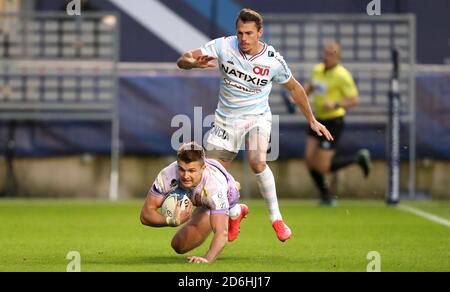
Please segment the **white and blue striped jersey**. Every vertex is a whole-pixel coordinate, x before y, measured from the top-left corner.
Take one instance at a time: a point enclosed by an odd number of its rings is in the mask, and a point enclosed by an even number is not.
[[[256,115],[263,114],[270,111],[268,98],[272,87],[272,82],[276,82],[280,84],[284,84],[291,78],[292,74],[283,58],[272,46],[262,43],[263,47],[259,53],[253,56],[248,55],[241,51],[238,45],[238,40],[236,36],[230,36],[213,40],[209,42],[201,48],[202,54],[212,56],[218,59],[218,63],[221,75],[221,80],[218,106],[215,112],[223,117],[228,118],[235,118],[248,115]]]

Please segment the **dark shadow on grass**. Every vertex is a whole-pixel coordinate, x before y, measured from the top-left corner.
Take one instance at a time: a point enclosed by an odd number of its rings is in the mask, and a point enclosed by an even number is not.
[[[264,255],[266,256],[250,257],[224,256],[219,258],[217,262],[223,264],[244,264],[253,263],[257,270],[272,271],[285,271],[288,266],[288,270],[295,271],[302,271],[303,267],[307,267],[323,265],[329,264],[332,265],[335,260],[333,257],[327,257],[323,256],[317,257],[307,257],[303,258],[284,256],[283,257],[270,255]]]
[[[154,264],[161,264],[165,265],[178,264],[182,264],[186,262],[186,257],[179,256],[173,255],[175,256],[147,256],[131,257],[121,258],[113,259],[115,258],[99,259],[86,259],[82,261],[86,264],[105,265],[131,265]]]
[[[309,267],[326,263],[332,264],[334,259],[329,257],[299,258],[282,257],[269,255],[256,257],[248,256],[229,256],[225,255],[220,256],[216,262],[217,265],[233,266],[243,264],[253,263],[256,271],[265,271],[270,272],[291,270],[289,271],[302,271],[304,267]],[[140,256],[132,257],[110,258],[100,259],[102,258],[88,259],[83,259],[82,264],[105,266],[113,266],[118,265],[129,266],[174,265],[183,265],[187,264],[187,257],[194,254],[178,255],[174,254],[173,256]],[[245,267],[242,271],[253,271],[252,268]]]

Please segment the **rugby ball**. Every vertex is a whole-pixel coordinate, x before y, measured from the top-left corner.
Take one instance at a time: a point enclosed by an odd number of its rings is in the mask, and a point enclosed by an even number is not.
[[[174,192],[169,194],[165,199],[161,207],[161,214],[166,217],[173,217],[175,212],[176,204],[181,202],[180,211],[182,212],[187,209],[192,202],[190,200],[187,195],[183,192],[177,190]]]

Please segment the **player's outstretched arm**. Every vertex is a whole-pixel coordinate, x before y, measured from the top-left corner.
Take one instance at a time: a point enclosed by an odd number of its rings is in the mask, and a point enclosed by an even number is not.
[[[163,227],[168,226],[168,224],[165,217],[156,210],[161,207],[164,199],[161,197],[154,196],[149,194],[146,199],[143,207],[140,214],[140,219],[142,224],[153,227]]]
[[[326,139],[330,141],[334,139],[325,126],[318,122],[315,118],[312,111],[305,91],[301,84],[293,77],[291,77],[288,82],[284,84],[285,88],[289,91],[294,101],[301,110],[305,116],[312,130],[316,132],[320,136],[325,135]]]
[[[189,70],[195,68],[213,68],[218,66],[215,64],[209,63],[210,61],[215,60],[215,58],[210,56],[204,55],[202,53],[200,49],[195,50],[187,52],[182,55],[177,61],[177,66],[181,69]]]
[[[314,93],[314,88],[311,83],[307,83],[304,87],[305,92],[308,97],[313,91]]]
[[[224,214],[210,214],[210,222],[212,230],[213,230],[214,236],[211,242],[210,247],[206,254],[202,257],[194,256],[188,257],[188,261],[191,263],[209,263],[214,261],[218,256],[221,252],[225,246],[228,240],[228,216]]]

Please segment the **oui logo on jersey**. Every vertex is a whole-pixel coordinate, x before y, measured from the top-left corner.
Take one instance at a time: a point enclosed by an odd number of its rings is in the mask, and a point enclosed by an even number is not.
[[[257,75],[264,76],[269,76],[270,72],[270,69],[264,66],[254,66],[253,69],[253,73]]]

